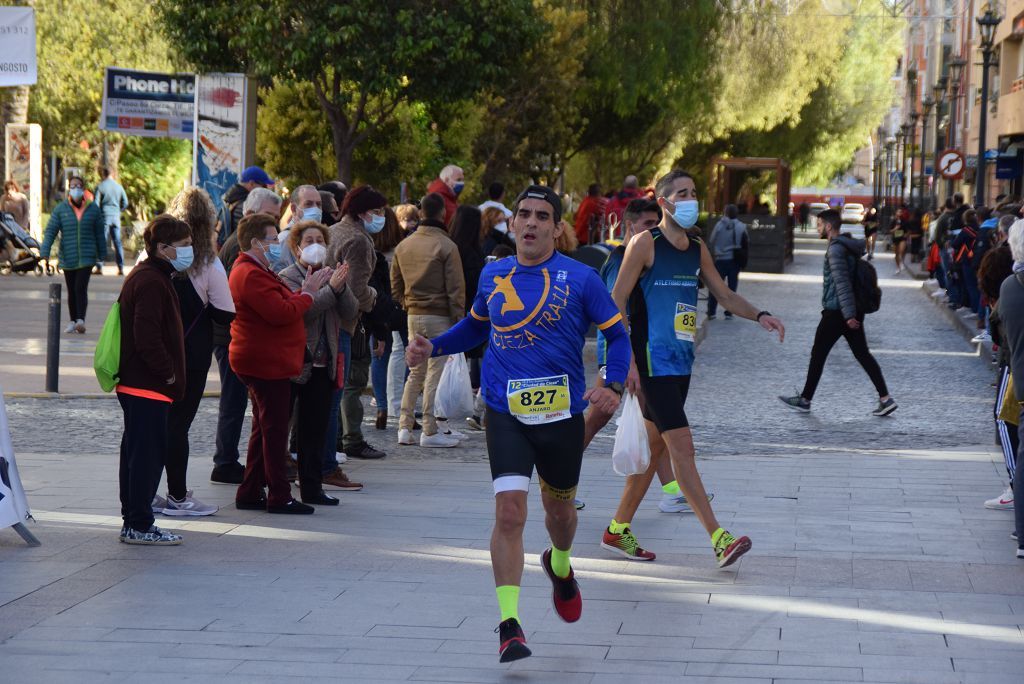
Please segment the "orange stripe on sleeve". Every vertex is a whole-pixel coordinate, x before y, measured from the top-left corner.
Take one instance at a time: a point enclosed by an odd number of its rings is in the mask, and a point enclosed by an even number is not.
[[[621,313],[616,313],[614,316],[605,322],[596,326],[601,330],[605,330],[621,320]]]

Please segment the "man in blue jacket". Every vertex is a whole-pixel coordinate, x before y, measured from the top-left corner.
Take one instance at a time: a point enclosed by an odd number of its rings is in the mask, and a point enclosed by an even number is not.
[[[105,244],[112,239],[118,274],[123,276],[123,263],[124,259],[121,235],[121,215],[128,207],[128,200],[124,188],[112,177],[109,168],[102,168],[103,179],[96,189],[95,201],[101,210],[103,215],[105,235]],[[102,275],[102,261],[98,261],[96,265],[95,274]]]

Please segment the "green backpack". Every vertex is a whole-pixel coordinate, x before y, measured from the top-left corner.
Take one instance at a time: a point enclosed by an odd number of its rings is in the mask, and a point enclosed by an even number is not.
[[[101,388],[105,392],[111,392],[117,385],[119,381],[118,375],[120,362],[121,334],[120,304],[117,300],[111,308],[100,333],[94,355],[94,371]]]

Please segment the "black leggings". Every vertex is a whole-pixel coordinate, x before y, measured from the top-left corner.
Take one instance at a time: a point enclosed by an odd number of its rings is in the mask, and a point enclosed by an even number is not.
[[[178,500],[183,499],[187,494],[186,478],[189,454],[189,430],[198,410],[206,385],[208,370],[189,369],[186,374],[186,382],[185,395],[182,399],[171,404],[167,420],[167,449],[165,459],[168,494]]]
[[[64,274],[67,290],[70,321],[85,320],[88,301],[88,286],[91,276],[92,266],[75,269],[64,269]]]
[[[808,401],[812,400],[825,365],[826,360],[832,348],[841,337],[845,338],[856,359],[868,374],[880,397],[888,395],[888,391],[879,365],[868,349],[863,323],[863,316],[858,316],[861,326],[856,329],[850,329],[847,325],[842,313],[835,310],[824,310],[815,335],[806,382],[801,396]]]

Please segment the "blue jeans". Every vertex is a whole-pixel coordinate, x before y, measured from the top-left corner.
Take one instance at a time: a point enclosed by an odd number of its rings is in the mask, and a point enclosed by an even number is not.
[[[374,352],[378,340],[371,335],[371,382],[377,406],[377,410],[386,412],[388,407],[387,394],[387,381],[390,356],[393,346],[393,342],[389,333],[386,340],[383,355],[378,358]]]
[[[727,259],[725,260],[715,260],[715,267],[719,274],[733,292],[737,291],[739,271],[739,268],[734,259]],[[709,291],[707,312],[708,316],[712,316],[716,315],[718,302],[714,296]],[[726,315],[731,315],[728,311]]]
[[[119,223],[110,223],[105,226],[106,242],[112,241],[114,246],[114,252],[116,264],[118,268],[123,268],[124,259],[122,242],[120,233],[121,229]],[[101,266],[102,262],[98,261],[96,266]]]
[[[328,419],[324,445],[322,471],[324,475],[331,473],[339,466],[336,455],[339,424],[340,403],[343,390],[334,389],[331,394]],[[344,369],[338,369],[338,372],[343,372],[347,382],[348,371],[350,364],[351,336],[346,331],[342,330],[339,335],[338,351],[344,355]]]
[[[967,264],[961,264],[960,270],[966,296],[966,304],[972,311],[980,316],[980,291],[978,286],[977,275],[971,266]]]
[[[940,249],[941,267],[944,275],[944,279],[949,301],[952,304],[960,305],[962,303],[961,298],[960,278],[955,269],[951,256],[946,248]]]
[[[228,465],[239,462],[240,456],[238,448],[246,409],[248,402],[248,389],[229,366],[228,347],[223,345],[215,345],[213,349],[218,365],[221,387],[221,393],[216,432],[214,462],[215,466]]]

